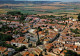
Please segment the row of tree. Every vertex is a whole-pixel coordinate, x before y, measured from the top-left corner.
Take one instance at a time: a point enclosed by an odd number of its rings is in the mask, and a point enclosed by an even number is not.
[[[7,15],[14,15],[12,16],[17,15],[24,15],[19,11],[11,11],[7,12]]]
[[[38,14],[37,18],[38,17],[41,19],[53,18],[55,18],[55,16],[51,15],[50,16],[48,15],[39,16]]]
[[[78,21],[80,21],[80,12],[78,15]]]

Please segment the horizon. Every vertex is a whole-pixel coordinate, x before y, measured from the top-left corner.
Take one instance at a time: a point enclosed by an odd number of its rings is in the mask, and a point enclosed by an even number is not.
[[[17,1],[57,1],[68,2],[75,2],[80,1],[80,0],[75,0],[77,1],[73,0],[14,0]]]
[[[80,2],[80,0],[75,0],[77,1],[73,0],[66,0],[68,1],[64,0],[0,0],[1,1],[56,1],[67,2]]]

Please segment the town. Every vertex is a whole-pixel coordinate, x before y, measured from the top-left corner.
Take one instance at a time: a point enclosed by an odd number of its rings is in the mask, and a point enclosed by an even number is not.
[[[27,14],[25,15],[18,11],[15,11],[11,12],[7,12],[7,14],[0,14],[0,56],[64,56],[68,54],[69,56],[74,54],[74,56],[80,56],[79,53],[80,55],[80,14],[78,15],[78,19],[72,18],[73,17],[61,16],[45,15],[29,15]],[[70,55],[69,53],[70,51]]]

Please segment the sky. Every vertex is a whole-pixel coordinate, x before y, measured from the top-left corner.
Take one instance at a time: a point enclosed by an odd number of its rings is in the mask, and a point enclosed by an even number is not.
[[[74,2],[80,1],[80,0],[15,0],[18,1],[60,1],[67,2],[71,2],[76,1]]]

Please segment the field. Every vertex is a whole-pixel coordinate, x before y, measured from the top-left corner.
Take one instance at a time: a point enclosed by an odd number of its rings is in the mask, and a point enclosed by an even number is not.
[[[39,3],[40,4],[36,3],[38,4],[32,3],[25,3],[11,4],[0,4],[0,14],[2,14],[3,12],[3,14],[7,12],[8,11],[20,11],[25,14],[28,14],[26,13],[31,14],[45,15],[49,15],[62,16],[66,15],[69,16],[71,15],[71,17],[76,18],[77,18],[77,15],[76,14],[80,13],[80,3],[78,2],[75,3],[74,1],[73,3],[67,2],[63,3],[65,2],[54,2],[52,3],[41,3],[43,4]]]

